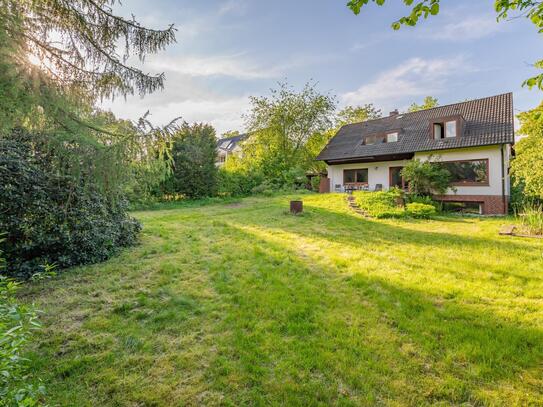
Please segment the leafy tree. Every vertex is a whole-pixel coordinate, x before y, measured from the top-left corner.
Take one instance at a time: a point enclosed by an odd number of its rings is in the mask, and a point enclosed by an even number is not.
[[[146,55],[155,53],[175,41],[175,30],[172,25],[164,30],[157,30],[144,27],[133,18],[126,19],[114,14],[112,8],[117,0],[50,0],[46,1],[26,0],[0,0],[0,18],[2,36],[9,39],[17,55],[11,55],[13,64],[26,65],[29,57],[38,62],[38,67],[53,82],[61,88],[74,87],[84,90],[84,93],[102,97],[110,97],[118,94],[125,95],[137,92],[142,95],[152,92],[163,87],[164,74],[150,75],[126,63],[130,56],[136,56],[142,62]],[[119,44],[123,44],[123,52],[119,56]]]
[[[420,105],[416,104],[415,102],[411,104],[409,108],[408,107],[408,112],[414,112],[427,109],[433,108],[439,106],[438,99],[431,96],[427,96],[426,98],[425,96],[423,103]]]
[[[451,173],[437,162],[431,162],[431,158],[427,161],[422,161],[419,159],[414,159],[408,162],[401,171],[401,176],[405,179],[409,186],[410,192],[418,196],[430,196],[435,194],[440,195],[444,194],[450,187]]]
[[[217,183],[218,171],[216,166],[217,150],[216,134],[214,129],[211,125],[200,123],[196,123],[192,125],[184,122],[178,131],[174,136],[172,153],[173,161],[173,171],[170,177],[164,184],[164,191],[168,194],[181,194],[189,198],[196,198],[215,195],[217,188]]]
[[[513,15],[526,18],[532,22],[536,27],[539,33],[543,33],[543,2],[536,0],[494,0],[494,9],[497,14],[497,21],[505,20],[509,18]],[[392,23],[393,30],[399,30],[402,25],[409,26],[416,26],[420,18],[426,19],[430,16],[435,16],[440,12],[441,0],[403,0],[406,6],[410,7],[410,11],[408,15],[404,16]],[[384,6],[387,0],[349,0],[347,5],[355,14],[359,14],[362,8],[366,6],[370,3],[374,3],[380,6]],[[543,91],[543,73],[523,81],[530,88],[536,86]],[[543,70],[543,60],[539,60],[533,65],[538,68]]]
[[[144,185],[151,178],[163,178],[167,173],[171,133],[176,126],[172,123],[164,128],[154,128],[144,116],[138,123],[118,120],[110,113],[102,112],[95,108],[96,100],[135,93],[144,95],[163,87],[164,75],[149,75],[128,63],[129,57],[144,58],[174,42],[174,27],[156,30],[143,27],[134,19],[125,19],[114,14],[112,7],[118,0],[0,0],[0,163],[2,196],[0,212],[0,227],[7,231],[6,257],[12,271],[23,276],[33,272],[45,261],[55,261],[61,266],[99,261],[109,257],[120,247],[134,243],[140,225],[128,216],[124,196],[127,189],[134,189],[135,177]]]
[[[543,103],[536,108],[518,115],[521,125],[518,133],[525,136],[518,141],[515,146],[516,155],[511,164],[511,168],[516,185],[522,187],[527,195],[543,199]]]
[[[286,83],[279,83],[278,89],[271,89],[271,97],[251,97],[252,108],[247,118],[247,126],[252,136],[244,143],[243,163],[247,166],[261,172],[265,177],[279,187],[291,183],[293,178],[292,173],[301,174],[297,169],[304,171],[315,165],[317,139],[322,137],[322,133],[330,129],[333,124],[335,105],[335,98],[327,94],[323,94],[318,91],[314,83],[307,83],[301,91],[297,92]]]
[[[319,154],[329,141],[338,131],[342,126],[355,123],[376,119],[381,117],[381,110],[376,108],[372,103],[363,105],[355,106],[346,106],[336,114],[335,121],[335,125],[324,131],[314,133],[309,138],[306,145],[306,149],[308,154],[308,168],[311,172],[318,173],[323,172],[326,168],[325,162],[315,161],[315,157]]]
[[[340,111],[337,115],[337,128],[347,124],[357,123],[380,118],[381,116],[381,110],[374,107],[375,106],[371,103],[359,106],[347,106]]]
[[[60,165],[55,169],[78,178],[85,168],[89,179],[93,177],[104,193],[118,193],[127,177],[133,169],[126,162],[139,161],[146,165],[167,154],[168,141],[173,125],[161,129],[155,128],[144,118],[137,124],[118,121],[112,116],[96,110],[94,106],[97,99],[137,93],[143,95],[163,87],[164,79],[163,74],[151,75],[127,64],[128,57],[135,56],[142,61],[149,54],[159,51],[175,40],[175,29],[171,26],[164,30],[156,30],[143,27],[134,19],[125,19],[114,14],[112,8],[116,0],[76,0],[72,1],[0,0],[0,136],[11,133],[11,128],[20,127],[41,134],[59,159],[70,165]]]

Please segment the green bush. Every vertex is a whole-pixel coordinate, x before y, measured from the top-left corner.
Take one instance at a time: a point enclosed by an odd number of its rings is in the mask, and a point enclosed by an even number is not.
[[[28,373],[27,359],[22,356],[26,347],[32,339],[35,331],[40,329],[37,310],[30,306],[19,304],[16,300],[15,294],[18,288],[18,283],[0,275],[0,407],[14,406],[38,406],[44,394],[44,387],[35,381]],[[0,261],[0,271],[4,262]]]
[[[523,181],[512,177],[509,207],[512,213],[515,214],[521,213],[525,205],[530,202],[536,200],[532,197],[526,196],[524,185]]]
[[[317,192],[319,192],[320,188],[320,184],[321,178],[320,176],[316,176],[311,178],[311,187],[312,191]]]
[[[221,196],[246,196],[251,194],[253,189],[262,183],[263,179],[262,175],[257,172],[251,173],[246,172],[240,169],[220,169],[218,175],[218,194]]]
[[[180,195],[192,199],[214,196],[217,192],[218,170],[216,166],[217,150],[217,145],[214,128],[210,125],[201,123],[190,125],[185,122],[175,134],[172,147],[173,167],[171,175],[164,181],[160,188],[162,195]]]
[[[387,191],[371,192],[363,191],[353,192],[358,205],[371,216],[379,219],[386,218],[402,218],[408,216],[415,218],[429,218],[437,213],[436,207],[431,199],[411,196],[409,200],[419,200],[422,202],[413,202],[407,203],[405,209],[402,204],[403,200],[403,192],[395,188]]]
[[[282,182],[276,183],[277,189],[296,190],[306,188],[307,181],[306,172],[303,168],[299,167],[294,167],[282,172],[281,176]]]
[[[524,231],[529,234],[534,235],[543,235],[543,206],[535,203],[527,203],[522,207],[520,215],[521,226]]]
[[[426,219],[436,215],[437,212],[435,206],[431,204],[420,203],[416,202],[406,204],[406,214],[411,217],[416,218],[422,218]]]
[[[415,195],[422,196],[430,196],[435,194],[442,195],[450,188],[455,189],[450,187],[451,175],[449,171],[441,165],[440,166],[439,161],[432,162],[432,157],[429,157],[428,161],[422,161],[418,159],[410,160],[404,167],[401,172],[402,176],[408,184],[410,189]]]
[[[405,211],[403,207],[398,204],[402,198],[402,192],[398,189],[390,189],[392,190],[375,192],[361,191],[354,192],[355,199],[359,206],[371,216],[377,218],[400,218],[405,216]]]
[[[436,213],[441,211],[442,204],[441,203],[436,201],[430,196],[423,196],[412,194],[407,194],[406,193],[405,198],[406,203],[418,203],[432,206],[436,209]]]
[[[39,149],[39,143],[34,142],[31,135],[26,138],[12,139],[0,139],[0,206],[0,230],[6,231],[6,239],[0,246],[7,260],[6,274],[10,276],[20,278],[27,278],[40,271],[45,264],[55,264],[60,268],[82,264],[103,261],[117,252],[119,248],[134,244],[141,227],[139,223],[127,214],[127,202],[120,197],[114,200],[108,199],[93,185],[61,175],[50,167],[50,156]]]

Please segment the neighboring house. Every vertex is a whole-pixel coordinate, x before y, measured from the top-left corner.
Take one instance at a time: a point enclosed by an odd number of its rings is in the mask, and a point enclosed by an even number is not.
[[[514,140],[514,121],[512,93],[499,95],[400,115],[396,110],[384,118],[343,126],[316,158],[328,164],[328,178],[321,183],[321,191],[343,191],[347,189],[386,189],[396,186],[402,188],[406,187],[400,173],[402,167],[411,159],[441,161],[452,174],[456,191],[450,189],[444,196],[436,196],[438,200],[478,206],[481,214],[506,214],[510,192],[509,161]]]
[[[247,137],[247,134],[243,134],[235,136],[221,139],[217,140],[217,159],[216,166],[220,167],[224,165],[230,156],[235,155],[240,155],[242,151],[241,144]]]

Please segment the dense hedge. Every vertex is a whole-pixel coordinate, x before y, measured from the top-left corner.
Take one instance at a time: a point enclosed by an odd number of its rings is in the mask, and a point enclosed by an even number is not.
[[[7,262],[6,270],[8,275],[20,278],[27,278],[36,272],[41,270],[45,264],[55,264],[60,268],[81,264],[103,261],[111,256],[121,247],[133,245],[141,228],[139,223],[126,213],[126,203],[123,199],[108,200],[91,184],[61,175],[61,171],[52,164],[51,153],[40,150],[39,138],[19,132],[0,139],[0,207],[0,232],[5,233],[5,239],[0,245]]]

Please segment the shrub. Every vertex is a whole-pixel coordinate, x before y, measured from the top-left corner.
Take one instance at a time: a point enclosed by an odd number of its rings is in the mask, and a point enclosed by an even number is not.
[[[320,176],[316,176],[311,178],[311,187],[312,191],[317,192],[319,192],[320,188],[320,184],[321,178]]]
[[[543,235],[543,205],[539,205],[535,203],[525,204],[522,209],[520,216],[521,225],[524,230],[529,234],[536,235]]]
[[[436,212],[440,212],[442,207],[441,203],[434,200],[433,200],[431,196],[421,196],[413,194],[406,194],[405,199],[407,204],[408,203],[418,203],[433,206],[436,210]]]
[[[510,210],[513,214],[517,214],[522,212],[523,208],[527,202],[534,200],[533,197],[527,197],[525,193],[524,184],[522,180],[518,180],[516,177],[512,177],[511,182],[510,200],[509,204]]]
[[[139,223],[127,214],[127,202],[120,197],[107,199],[93,184],[85,184],[82,179],[77,181],[69,177],[60,175],[49,167],[50,157],[39,149],[39,145],[30,141],[0,139],[0,197],[0,229],[6,232],[6,240],[1,245],[7,261],[6,271],[8,275],[19,278],[28,278],[41,269],[46,264],[56,264],[59,268],[102,261],[116,253],[119,248],[134,244],[141,228]]]
[[[282,182],[278,182],[277,185],[278,189],[294,190],[301,189],[305,189],[307,181],[306,172],[303,168],[299,167],[295,167],[289,169],[282,172],[281,177]]]
[[[27,360],[23,356],[24,349],[32,339],[34,332],[41,327],[38,320],[38,312],[34,307],[18,304],[14,296],[18,288],[18,283],[0,275],[0,406],[37,406],[44,394],[44,387],[36,383],[28,373]],[[0,260],[0,270],[3,264]]]
[[[448,190],[450,185],[451,175],[449,171],[437,162],[423,161],[415,159],[408,162],[400,173],[408,184],[412,193],[419,196],[430,196],[434,194],[442,195]]]
[[[174,161],[172,174],[164,182],[162,186],[162,193],[168,195],[178,194],[192,199],[213,196],[217,193],[217,178],[218,170],[215,163],[217,155],[217,145],[214,128],[210,125],[201,123],[190,125],[185,122],[174,136],[172,155]]]
[[[406,204],[406,211],[407,215],[416,218],[429,218],[437,213],[435,206],[431,204],[420,203],[416,202]]]
[[[220,169],[218,175],[218,194],[221,196],[243,196],[250,195],[253,189],[262,183],[263,177],[257,172],[250,173],[239,169]]]
[[[375,192],[362,191],[354,192],[355,198],[359,206],[371,216],[378,218],[399,218],[405,216],[405,212],[404,208],[398,205],[398,204],[402,197],[402,192],[398,189],[390,189],[392,190]]]

